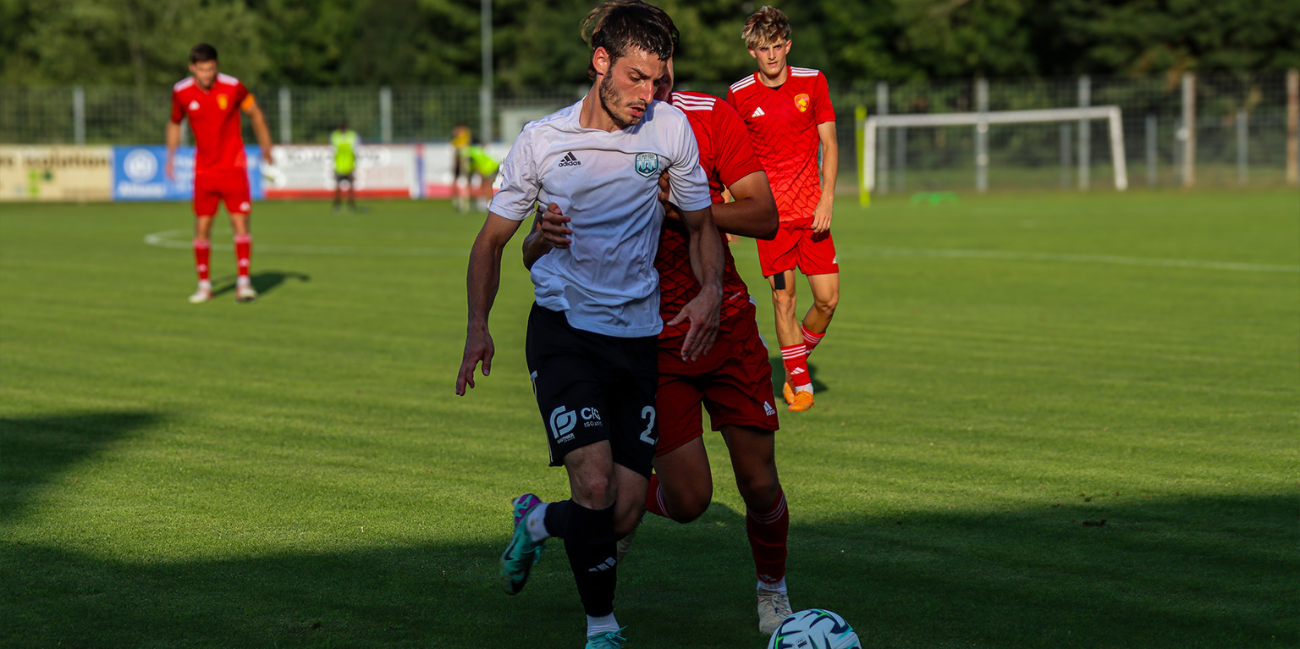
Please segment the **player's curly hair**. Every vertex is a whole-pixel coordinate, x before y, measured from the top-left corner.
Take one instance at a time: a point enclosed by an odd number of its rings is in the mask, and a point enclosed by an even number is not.
[[[672,57],[680,41],[680,35],[670,16],[661,9],[640,0],[609,0],[591,10],[580,22],[580,35],[592,50],[603,47],[609,53],[611,65],[633,48],[641,49],[665,60]],[[594,65],[589,62],[588,75],[593,80],[597,74]]]
[[[780,10],[771,6],[763,6],[748,18],[742,31],[742,37],[750,49],[790,39],[791,27],[788,17]]]

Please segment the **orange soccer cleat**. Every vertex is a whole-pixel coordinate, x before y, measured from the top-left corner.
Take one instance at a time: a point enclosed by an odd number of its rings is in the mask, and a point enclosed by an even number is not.
[[[783,397],[788,406],[794,404],[795,398],[794,391],[790,383],[788,381],[784,383],[783,390]]]
[[[794,400],[788,407],[788,411],[797,412],[801,412],[806,411],[812,408],[814,404],[814,399],[813,392],[809,391],[799,391],[794,394]]]

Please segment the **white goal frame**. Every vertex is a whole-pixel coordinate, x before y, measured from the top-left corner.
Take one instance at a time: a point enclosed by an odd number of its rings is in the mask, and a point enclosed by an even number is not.
[[[869,117],[864,121],[863,156],[860,166],[862,187],[868,192],[874,191],[876,184],[877,135],[878,129],[900,127],[975,126],[979,133],[986,133],[990,124],[1011,124],[1084,121],[1098,119],[1108,119],[1111,155],[1113,163],[1115,188],[1120,191],[1127,190],[1128,182],[1120,107],[1112,105],[1082,108],[1074,108],[956,113],[888,115]],[[988,165],[987,151],[976,151],[977,174],[986,172]],[[977,147],[984,142],[977,138]]]

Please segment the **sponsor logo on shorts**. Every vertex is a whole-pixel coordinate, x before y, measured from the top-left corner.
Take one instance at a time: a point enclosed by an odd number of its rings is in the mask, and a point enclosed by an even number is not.
[[[592,568],[588,568],[588,572],[601,572],[606,571],[614,567],[617,562],[614,557],[610,557],[600,564]]]
[[[583,426],[588,428],[603,425],[598,410],[595,408],[586,407],[579,411],[584,422]]]
[[[564,406],[559,406],[552,411],[549,418],[549,423],[553,437],[558,444],[572,440],[574,436],[571,432],[577,424],[577,413],[570,410],[566,410]]]
[[[770,402],[766,401],[765,400],[764,405],[765,414],[768,416],[772,416],[776,414],[776,411]]]
[[[239,206],[240,212],[248,212],[251,208],[251,204],[247,201],[243,201]]]

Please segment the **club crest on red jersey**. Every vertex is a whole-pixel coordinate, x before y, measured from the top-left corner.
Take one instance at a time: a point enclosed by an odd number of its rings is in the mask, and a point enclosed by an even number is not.
[[[221,110],[226,110],[228,107],[228,96],[223,94],[217,96],[217,101],[218,105]]]
[[[801,112],[806,112],[809,106],[810,100],[809,94],[801,93],[794,98],[794,102],[797,108]]]

